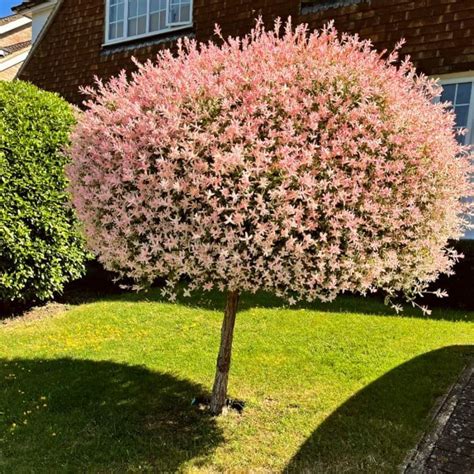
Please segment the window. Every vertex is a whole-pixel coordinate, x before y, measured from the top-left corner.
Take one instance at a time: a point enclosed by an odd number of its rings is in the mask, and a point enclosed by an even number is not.
[[[178,25],[182,24],[189,24],[191,17],[191,7],[190,0],[170,0],[169,19],[169,23]]]
[[[456,80],[459,82],[442,82],[443,91],[441,97],[441,102],[450,102],[455,113],[456,119],[456,125],[457,129],[462,129],[467,128],[468,130],[467,134],[463,136],[458,136],[458,141],[462,144],[471,144],[474,138],[472,133],[474,122],[473,112],[474,110],[473,98],[474,99],[473,81]]]
[[[124,0],[110,0],[108,29],[109,31],[108,39],[112,40],[123,37],[124,27]]]
[[[106,44],[116,43],[136,38],[140,38],[177,29],[188,27],[192,24],[192,0],[106,0]]]
[[[467,129],[466,135],[458,136],[458,140],[461,144],[468,145],[474,145],[474,77],[462,77],[464,78],[441,79],[440,83],[443,89],[442,95],[440,100],[444,102],[450,102],[451,106],[455,113],[456,119],[456,127],[459,129]],[[466,239],[474,239],[474,216],[471,216],[470,220],[472,228],[467,231],[464,237]],[[472,198],[468,199],[472,202]]]

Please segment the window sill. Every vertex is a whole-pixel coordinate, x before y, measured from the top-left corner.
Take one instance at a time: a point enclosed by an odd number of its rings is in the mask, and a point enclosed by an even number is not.
[[[175,28],[166,31],[155,33],[151,33],[134,37],[127,38],[110,42],[106,42],[102,44],[102,52],[106,54],[124,50],[135,49],[152,45],[173,41],[186,36],[194,36],[193,24]]]
[[[340,8],[369,1],[367,0],[325,0],[319,1],[303,0],[301,7],[301,14],[309,14],[330,9]]]

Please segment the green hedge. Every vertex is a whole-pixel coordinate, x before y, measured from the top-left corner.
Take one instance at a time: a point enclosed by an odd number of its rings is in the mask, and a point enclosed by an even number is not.
[[[68,200],[64,170],[67,160],[61,149],[68,143],[69,132],[75,121],[72,108],[59,96],[40,90],[32,85],[18,81],[9,83],[0,81],[0,302],[34,302],[48,299],[63,289],[64,284],[83,275],[86,254],[83,240],[78,231],[78,223]]]

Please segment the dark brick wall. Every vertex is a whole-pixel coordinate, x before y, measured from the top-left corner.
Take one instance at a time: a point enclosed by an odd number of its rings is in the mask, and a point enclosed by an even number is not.
[[[299,0],[194,0],[194,27],[185,33],[193,34],[201,42],[212,36],[215,22],[220,24],[224,34],[243,35],[252,27],[255,18],[261,14],[267,23],[279,16],[285,18],[291,15],[295,22],[307,22],[316,29],[332,18],[339,30],[359,34],[364,38],[371,38],[378,49],[391,48],[402,36],[408,41],[402,53],[410,54],[420,70],[428,74],[440,74],[474,69],[474,0],[355,0],[334,1],[345,6],[327,8],[329,0],[305,0],[303,11]],[[78,103],[82,100],[77,88],[82,85],[90,84],[94,75],[105,78],[118,73],[122,68],[133,69],[131,57],[136,56],[140,60],[153,57],[160,48],[172,46],[173,37],[163,38],[158,37],[138,43],[112,47],[103,47],[105,0],[63,0],[58,12],[19,78],[30,81],[45,89],[58,92],[71,102]],[[318,5],[324,4],[325,8],[319,9]]]
[[[311,13],[301,16],[313,27],[318,27],[329,17],[333,18],[339,30],[359,34],[364,38],[370,38],[378,49],[391,49],[400,38],[404,38],[407,42],[403,50],[403,54],[409,54],[419,69],[429,75],[474,70],[474,0],[366,0],[350,6]],[[316,5],[322,1],[311,1]]]

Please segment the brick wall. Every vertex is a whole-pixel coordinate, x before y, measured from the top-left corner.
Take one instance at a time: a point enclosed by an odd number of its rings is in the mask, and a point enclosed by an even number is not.
[[[379,49],[391,49],[400,38],[404,38],[407,42],[402,52],[410,55],[419,69],[429,75],[474,70],[474,0],[372,0],[337,9],[321,11],[301,16],[313,27],[317,27],[330,16],[334,19],[337,29],[359,34],[363,37],[371,39]]]
[[[339,30],[358,33],[365,38],[371,38],[378,49],[391,48],[402,36],[408,41],[402,53],[410,54],[420,70],[430,75],[470,70],[474,70],[474,0],[384,0],[334,1],[344,6],[328,9],[328,0],[305,0],[303,11],[299,0],[194,0],[194,27],[189,32],[202,42],[212,36],[215,22],[220,24],[224,34],[241,35],[249,31],[256,17],[261,14],[267,23],[279,16],[285,18],[291,14],[296,22],[305,21],[316,29],[332,18]],[[153,57],[160,48],[172,46],[172,38],[162,38],[158,36],[149,41],[112,47],[103,47],[104,27],[104,0],[63,0],[57,14],[20,75],[21,79],[28,80],[45,89],[58,92],[73,103],[81,102],[78,86],[89,84],[95,74],[104,78],[119,72],[123,68],[132,69],[131,57],[136,56],[140,60]],[[326,8],[317,8],[324,3]]]

